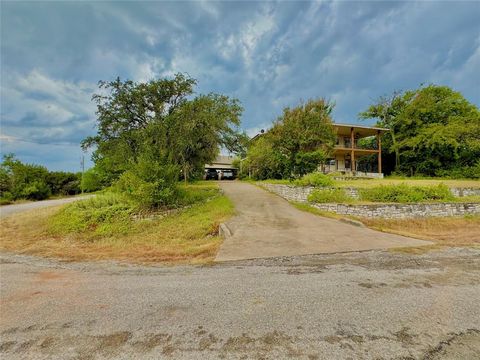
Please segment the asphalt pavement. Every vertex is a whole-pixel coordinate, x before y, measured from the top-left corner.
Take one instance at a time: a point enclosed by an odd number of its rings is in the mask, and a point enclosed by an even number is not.
[[[94,195],[85,195],[83,196],[79,196],[56,199],[39,201],[34,201],[25,203],[0,206],[0,218],[3,218],[19,212],[37,209],[52,206],[60,205],[65,204],[76,201],[85,199]]]
[[[2,254],[0,266],[1,282],[0,354],[3,359],[477,359],[480,352],[480,251],[471,249],[450,249],[419,255],[410,255],[380,251],[286,257],[229,262],[205,266],[150,267],[106,262],[80,263],[67,263],[18,255]]]

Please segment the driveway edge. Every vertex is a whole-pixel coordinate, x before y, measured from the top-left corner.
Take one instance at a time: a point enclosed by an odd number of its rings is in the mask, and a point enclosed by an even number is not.
[[[225,238],[231,237],[232,235],[231,231],[225,223],[220,223],[219,228],[219,235]]]

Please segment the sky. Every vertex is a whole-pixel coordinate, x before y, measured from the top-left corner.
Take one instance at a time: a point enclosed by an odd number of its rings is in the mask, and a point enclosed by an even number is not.
[[[255,2],[211,2],[207,1],[185,2],[90,2],[86,1],[20,2],[1,1],[0,87],[1,97],[1,154],[14,152],[22,161],[44,165],[53,170],[79,171],[82,154],[79,144],[82,139],[95,133],[95,106],[90,99],[100,80],[111,80],[117,77],[141,81],[171,76],[180,71],[198,80],[197,93],[215,92],[238,98],[243,105],[242,128],[251,136],[266,127],[281,114],[283,108],[313,98],[323,97],[335,102],[334,122],[359,123],[357,116],[380,96],[430,83],[451,86],[479,107],[480,98],[480,2],[440,1],[406,2],[385,1]],[[86,167],[91,166],[90,154],[86,153]]]

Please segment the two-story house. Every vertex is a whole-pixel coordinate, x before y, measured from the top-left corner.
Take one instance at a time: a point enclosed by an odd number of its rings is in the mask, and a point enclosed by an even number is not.
[[[389,129],[374,127],[345,124],[333,123],[337,134],[337,138],[333,153],[332,158],[324,168],[324,172],[338,172],[375,177],[383,177],[381,160],[381,135]],[[358,162],[361,157],[367,156],[375,154],[377,158],[377,167],[375,172],[358,171]],[[373,146],[369,148],[360,145],[359,139],[375,136],[375,141]]]

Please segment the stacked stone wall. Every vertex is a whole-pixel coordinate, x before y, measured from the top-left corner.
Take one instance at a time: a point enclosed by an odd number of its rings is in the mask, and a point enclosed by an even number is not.
[[[366,204],[362,205],[352,204],[313,204],[311,205],[320,210],[334,212],[341,215],[348,215],[369,218],[376,217],[393,219],[394,218],[438,217],[457,216],[461,216],[469,214],[480,214],[480,203],[460,203],[450,202],[448,203],[429,203],[407,204]],[[307,203],[309,194],[316,188],[312,187],[302,187],[290,185],[279,184],[259,183],[262,187],[284,198],[289,201]],[[466,188],[462,189],[456,188],[451,188],[452,193],[458,197],[476,195],[480,195],[480,189]],[[355,199],[359,199],[358,188],[344,188],[348,195]]]

